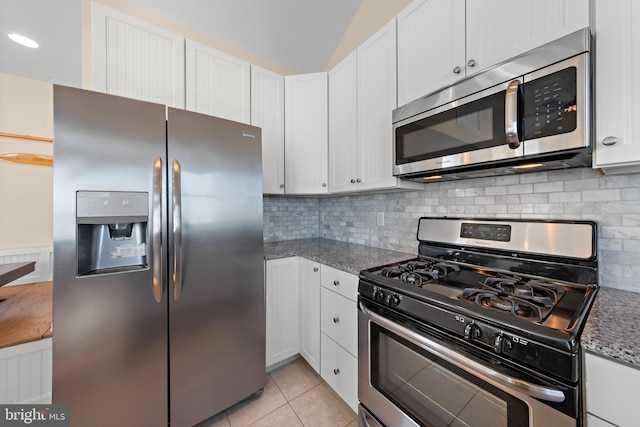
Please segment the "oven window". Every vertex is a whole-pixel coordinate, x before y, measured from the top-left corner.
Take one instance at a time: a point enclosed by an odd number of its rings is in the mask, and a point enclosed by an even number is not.
[[[466,426],[481,427],[511,427],[528,426],[528,412],[526,404],[497,388],[446,362],[390,332],[371,324],[372,331],[371,384],[421,425],[436,427],[447,426],[462,427]]]
[[[480,99],[422,119],[403,126],[399,126],[396,130],[396,164],[400,164],[452,155],[506,144],[505,125],[505,90]]]

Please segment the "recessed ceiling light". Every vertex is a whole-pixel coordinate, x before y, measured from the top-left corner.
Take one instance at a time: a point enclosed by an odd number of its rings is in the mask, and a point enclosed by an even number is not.
[[[15,33],[11,33],[7,35],[9,36],[9,38],[15,42],[27,47],[32,48],[37,48],[40,46],[35,41],[25,36]]]

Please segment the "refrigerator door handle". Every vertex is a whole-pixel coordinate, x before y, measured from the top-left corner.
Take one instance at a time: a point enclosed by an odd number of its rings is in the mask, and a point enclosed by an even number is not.
[[[153,292],[154,298],[157,303],[161,303],[164,293],[162,253],[162,163],[162,159],[158,156],[153,163],[153,182],[152,205],[152,244],[151,248],[152,258],[153,282]]]
[[[180,163],[174,158],[172,168],[173,202],[173,237],[174,243],[173,266],[173,300],[179,300],[182,290],[182,230],[181,187],[181,170]]]

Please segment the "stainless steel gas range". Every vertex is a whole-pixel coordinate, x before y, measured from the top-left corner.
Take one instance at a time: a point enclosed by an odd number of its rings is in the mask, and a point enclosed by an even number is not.
[[[359,285],[359,374],[360,426],[472,426],[476,427],[555,426],[583,426],[585,418],[582,375],[583,363],[580,336],[597,290],[597,224],[589,221],[510,220],[446,218],[421,218],[418,225],[419,255],[415,259],[361,271]]]

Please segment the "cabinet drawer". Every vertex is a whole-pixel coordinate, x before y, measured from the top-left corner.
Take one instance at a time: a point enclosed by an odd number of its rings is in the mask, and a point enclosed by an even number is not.
[[[321,331],[327,335],[348,351],[353,355],[357,355],[357,307],[355,302],[344,297],[324,287],[321,290]]]
[[[357,370],[358,366],[357,359],[337,344],[325,334],[321,334],[321,376],[352,409],[357,412],[358,401],[357,392]]]
[[[356,302],[357,300],[358,276],[330,267],[321,264],[321,285],[326,288],[330,289]]]

